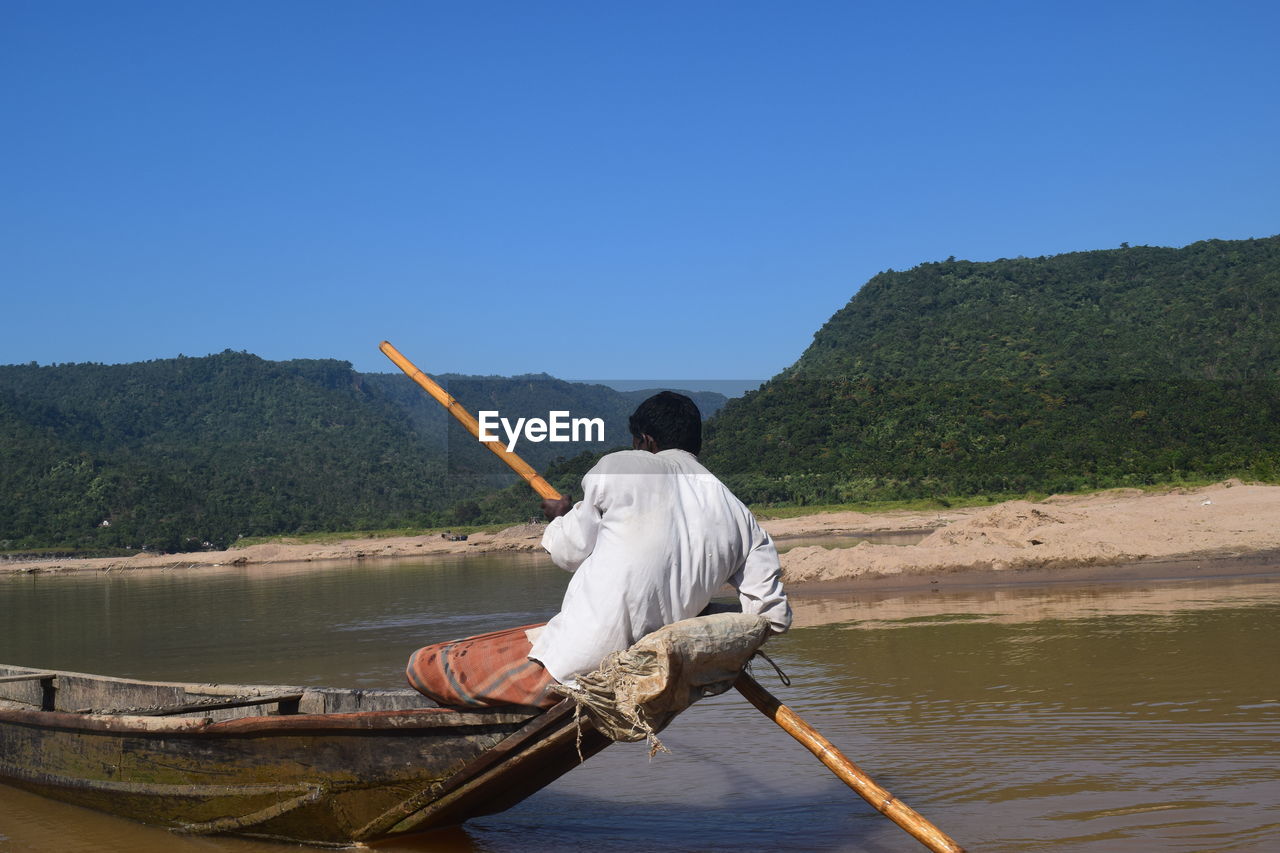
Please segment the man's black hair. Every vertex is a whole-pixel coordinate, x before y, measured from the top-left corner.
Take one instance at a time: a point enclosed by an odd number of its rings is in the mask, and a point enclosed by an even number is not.
[[[634,438],[646,434],[653,438],[661,449],[681,449],[696,455],[700,452],[702,441],[700,412],[693,400],[684,395],[669,391],[663,391],[643,401],[629,418],[629,429]]]

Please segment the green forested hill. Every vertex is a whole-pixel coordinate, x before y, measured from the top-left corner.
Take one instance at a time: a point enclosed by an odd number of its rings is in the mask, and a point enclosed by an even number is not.
[[[704,457],[747,501],[803,503],[1073,489],[1239,475],[1275,480],[1280,472],[1280,237],[1244,241],[1209,241],[1178,249],[1141,247],[979,263],[950,260],[875,276],[820,331],[795,365],[708,420]],[[0,549],[141,547],[176,550],[228,544],[243,535],[438,524],[521,516],[538,502],[520,490],[499,491],[512,477],[400,374],[358,374],[344,361],[273,362],[229,351],[219,355],[122,365],[0,366]],[[596,451],[627,444],[626,417],[644,395],[532,375],[517,378],[438,376],[467,407],[529,417],[560,409],[607,421],[604,444],[520,443],[519,452],[571,492]],[[708,393],[694,396],[709,416],[724,400]]]
[[[638,404],[654,391],[617,391],[605,385],[563,381],[542,373],[511,377],[488,377],[440,374],[433,377],[476,416],[481,410],[497,410],[505,417],[547,417],[550,411],[567,411],[576,416],[600,417],[604,422],[604,442],[519,442],[515,451],[538,471],[558,460],[572,458],[585,451],[596,451],[630,443],[628,418]],[[444,448],[449,469],[472,476],[480,476],[499,486],[512,481],[509,472],[435,401],[402,373],[390,374],[363,374],[363,380],[404,410],[419,433]],[[725,396],[712,392],[688,392],[708,418],[725,403]]]
[[[183,358],[125,365],[0,366],[0,456],[0,538],[10,546],[123,547],[187,550],[208,542],[224,546],[241,535],[398,523],[420,523],[434,506],[419,483],[439,479],[443,463],[391,402],[367,391],[346,363],[331,361],[268,362],[248,354],[229,352],[205,358]]]
[[[992,492],[1053,491],[1238,474],[1274,478],[1280,464],[1280,237],[1254,240],[1201,242],[1181,249],[1141,247],[979,263],[952,260],[874,276],[818,333],[799,361],[755,392],[731,401],[708,426],[707,462],[752,501],[816,502]]]
[[[513,479],[500,462],[449,420],[443,410],[401,374],[357,374],[347,362],[327,360],[266,361],[250,354],[227,351],[219,355],[120,365],[81,364],[0,366],[0,551],[42,547],[102,549],[144,547],[173,551],[226,545],[243,536],[327,530],[371,529],[456,522],[452,506],[504,486]],[[496,408],[505,416],[545,417],[554,408],[606,420],[606,444],[521,443],[518,450],[537,466],[624,439],[632,398],[603,386],[568,383],[542,375],[510,378],[443,377],[454,394],[471,408]],[[713,393],[701,401],[712,410],[724,400]]]

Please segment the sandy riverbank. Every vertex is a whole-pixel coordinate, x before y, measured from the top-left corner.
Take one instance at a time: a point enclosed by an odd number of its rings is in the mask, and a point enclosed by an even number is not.
[[[20,572],[105,571],[156,568],[189,568],[212,566],[343,561],[389,557],[409,557],[444,554],[491,553],[514,551],[539,551],[543,524],[524,524],[491,533],[472,533],[463,541],[452,541],[439,535],[365,538],[323,543],[294,543],[283,537],[281,541],[217,551],[208,551],[177,554],[140,554],[128,557],[100,558],[72,558],[0,562],[0,572]]]
[[[1115,490],[1084,496],[1055,496],[1040,502],[1012,501],[990,507],[935,514],[935,530],[921,542],[908,546],[861,544],[851,548],[798,547],[783,555],[784,578],[791,583],[905,579],[1007,572],[1034,573],[1040,576],[1106,567],[1143,574],[1142,565],[1203,558],[1214,560],[1280,551],[1280,486],[1244,485],[1234,480],[1202,488],[1146,493],[1136,490]]]
[[[1145,493],[1135,490],[1116,490],[1085,496],[1057,496],[1038,503],[1014,501],[987,507],[925,512],[905,511],[879,513],[838,512],[764,521],[764,526],[776,539],[819,536],[853,536],[878,532],[932,529],[932,533],[916,546],[863,544],[851,548],[797,547],[782,555],[785,580],[791,584],[876,582],[1011,571],[1051,572],[1200,557],[1215,558],[1280,550],[1280,486],[1245,485],[1230,481],[1200,489]],[[449,554],[540,551],[541,525],[527,524],[492,533],[477,533],[460,542],[432,536],[361,539],[319,544],[279,542],[221,551],[171,555],[142,554],[125,558],[67,559],[0,563],[0,572],[95,571],[331,561]]]

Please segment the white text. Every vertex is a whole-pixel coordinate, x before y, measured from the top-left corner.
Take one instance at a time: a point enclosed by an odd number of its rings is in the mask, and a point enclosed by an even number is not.
[[[550,411],[546,420],[539,418],[517,418],[514,423],[503,417],[496,411],[478,411],[479,439],[483,442],[501,441],[496,431],[500,425],[506,436],[505,448],[509,452],[513,452],[518,439],[522,437],[535,443],[547,440],[554,442],[604,441],[604,423],[602,418],[571,418],[569,411]]]

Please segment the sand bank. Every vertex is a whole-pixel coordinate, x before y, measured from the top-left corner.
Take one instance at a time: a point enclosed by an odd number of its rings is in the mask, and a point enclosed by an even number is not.
[[[851,548],[797,547],[782,555],[784,578],[791,584],[819,583],[870,584],[961,574],[1019,571],[1055,572],[1196,558],[1217,558],[1280,550],[1280,486],[1247,485],[1231,481],[1200,489],[1147,493],[1136,490],[1116,490],[1084,496],[1056,496],[1040,502],[1013,501],[988,507],[926,512],[826,513],[763,522],[764,528],[781,541],[793,537],[840,536],[927,529],[933,532],[916,545],[879,545],[864,543]],[[334,561],[432,555],[522,551],[539,552],[543,525],[525,524],[490,533],[473,533],[464,541],[451,541],[438,535],[358,539],[329,543],[291,543],[287,540],[222,551],[167,555],[141,554],[124,558],[56,559],[0,563],[0,572],[96,571]]]
[[[862,544],[849,548],[798,547],[782,555],[785,580],[790,583],[829,582],[1018,571],[1048,573],[1094,567],[1139,566],[1144,563],[1227,558],[1280,550],[1280,486],[1243,485],[1235,480],[1207,487],[1146,494],[1138,490],[1115,490],[1084,496],[1055,496],[1039,502],[1016,501],[934,517],[935,530],[918,544],[906,546]]]
[[[224,551],[207,551],[176,554],[143,553],[127,557],[101,558],[72,558],[0,562],[0,573],[11,572],[106,571],[157,568],[192,568],[206,566],[249,565],[335,561],[347,561],[385,557],[408,557],[443,554],[488,553],[514,551],[539,551],[543,524],[525,524],[490,533],[475,533],[468,535],[465,541],[452,541],[438,534],[418,536],[364,538],[325,543],[299,543],[283,538],[279,541],[229,549]]]

